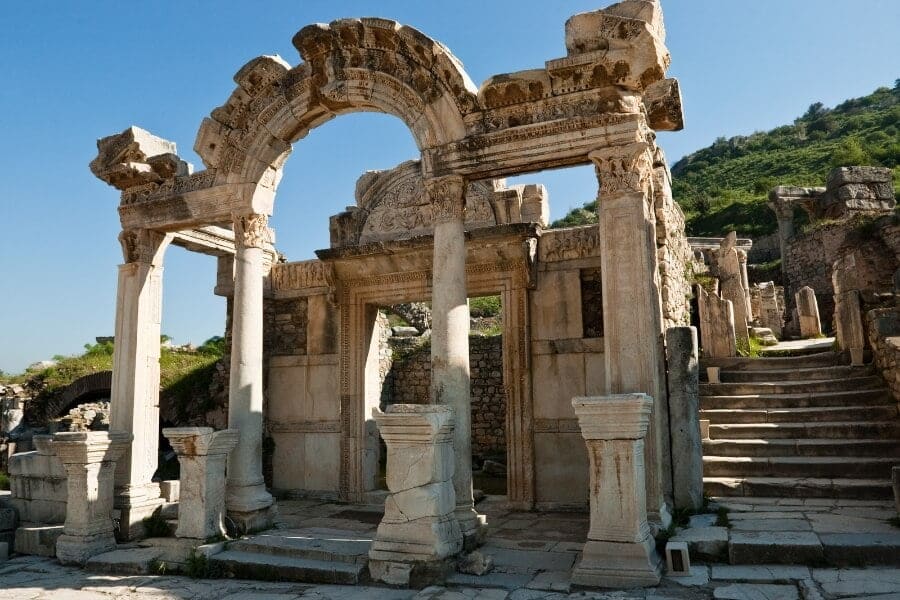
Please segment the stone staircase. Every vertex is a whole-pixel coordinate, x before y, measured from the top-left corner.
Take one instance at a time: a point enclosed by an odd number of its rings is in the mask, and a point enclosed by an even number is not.
[[[318,528],[303,530],[272,530],[231,542],[225,551],[211,556],[208,562],[220,575],[244,579],[288,581],[314,583],[354,585],[365,581],[368,576],[367,562],[371,540],[364,536],[350,536],[347,531]]]
[[[892,498],[891,467],[900,464],[900,421],[896,402],[883,382],[871,366],[848,366],[840,353],[823,352],[804,356],[777,358],[748,358],[706,359],[702,361],[700,395],[701,419],[710,420],[710,439],[704,441],[704,489],[708,496],[790,497],[877,500]],[[721,371],[719,384],[704,383],[707,366],[719,366]]]

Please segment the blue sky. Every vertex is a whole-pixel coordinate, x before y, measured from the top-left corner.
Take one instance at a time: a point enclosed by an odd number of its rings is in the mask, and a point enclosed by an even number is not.
[[[201,119],[227,98],[233,88],[232,76],[247,60],[262,54],[278,54],[294,65],[300,60],[289,40],[304,25],[342,17],[381,16],[409,24],[447,45],[462,61],[476,85],[493,74],[543,66],[544,61],[564,56],[564,21],[572,14],[604,7],[604,0],[556,2],[460,0],[448,2],[306,0],[260,2],[165,0],[151,2],[33,0],[5,3],[0,20],[0,62],[4,79],[0,89],[0,195],[5,221],[0,238],[0,370],[17,373],[30,363],[57,354],[74,354],[97,335],[112,335],[117,263],[121,262],[116,192],[91,176],[87,165],[95,154],[95,140],[135,124],[178,143],[180,156],[200,167],[191,148]],[[895,0],[663,0],[673,75],[681,80],[687,124],[685,131],[659,136],[671,162],[721,136],[745,134],[791,122],[815,101],[831,106],[845,99],[863,95],[900,77],[900,3]],[[273,221],[280,250],[293,260],[313,257],[313,250],[328,246],[328,216],[353,203],[355,179],[365,170],[389,168],[416,155],[414,143],[400,120],[370,113],[341,117],[322,126],[296,145],[279,191]],[[179,342],[200,342],[223,331],[224,302],[213,295],[215,260],[172,247],[166,256],[163,331]],[[519,179],[547,184],[554,218],[594,197],[597,185],[589,168],[533,174]]]

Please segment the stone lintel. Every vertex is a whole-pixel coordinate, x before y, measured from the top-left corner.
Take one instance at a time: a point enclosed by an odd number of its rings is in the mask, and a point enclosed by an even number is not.
[[[451,407],[440,405],[428,405],[394,404],[388,408],[386,412],[379,411],[374,413],[374,418],[385,441],[400,444],[431,444],[451,441],[453,425],[453,411]]]
[[[573,398],[572,404],[579,421],[582,433],[586,440],[609,440],[642,439],[646,434],[654,401],[649,395],[640,393],[603,396]]]
[[[171,244],[185,248],[190,251],[218,257],[235,255],[235,249],[234,233],[229,229],[217,226],[208,226],[174,232]]]
[[[56,455],[64,465],[91,464],[117,460],[133,438],[132,434],[124,432],[101,432],[68,432],[58,433],[54,435],[52,446]]]

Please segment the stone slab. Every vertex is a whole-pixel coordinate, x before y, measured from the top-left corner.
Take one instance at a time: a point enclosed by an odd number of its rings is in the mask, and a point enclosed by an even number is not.
[[[896,533],[847,533],[823,534],[819,536],[823,547],[826,560],[831,564],[841,566],[884,565],[900,565],[900,532]]]
[[[151,547],[119,549],[94,556],[89,559],[85,566],[87,570],[100,573],[122,575],[128,575],[151,574],[153,564],[163,553],[162,549]]]
[[[733,522],[733,530],[738,531],[750,531],[763,532],[767,531],[786,532],[794,532],[811,531],[810,525],[806,520],[800,519],[738,519]]]
[[[4,562],[8,559],[9,553],[9,544],[6,542],[0,542],[0,563]]]
[[[810,569],[804,566],[772,565],[746,566],[742,565],[713,565],[712,570],[712,579],[739,582],[780,583],[811,578]]]
[[[571,589],[571,573],[568,571],[544,571],[535,576],[525,587],[529,589],[568,593]]]
[[[22,554],[26,554],[49,557],[56,557],[56,539],[63,534],[63,525],[42,526],[28,525],[20,527],[16,530],[15,543],[15,552]]]
[[[568,552],[553,552],[509,549],[490,545],[486,545],[480,549],[485,554],[493,556],[495,567],[512,567],[528,571],[549,570],[563,571],[571,569],[575,560],[575,554]]]
[[[710,571],[709,567],[701,565],[690,565],[690,575],[684,576],[677,576],[665,575],[664,579],[682,586],[688,587],[703,586],[709,583],[710,579]]]
[[[742,583],[719,587],[714,590],[714,598],[718,600],[799,600],[799,593],[796,586],[788,585],[756,584]]]
[[[729,563],[738,565],[745,564],[757,565],[762,564],[821,564],[824,559],[824,554],[822,544],[813,532],[781,532],[771,531],[767,532],[733,531],[729,544]]]
[[[458,573],[452,573],[445,579],[448,585],[490,588],[497,588],[505,590],[512,590],[524,587],[532,580],[533,576],[531,573],[510,573],[492,572],[481,576],[477,576]]]
[[[696,559],[711,560],[719,560],[727,553],[729,536],[727,527],[692,527],[680,531],[670,539],[674,542],[687,542],[691,557]]]

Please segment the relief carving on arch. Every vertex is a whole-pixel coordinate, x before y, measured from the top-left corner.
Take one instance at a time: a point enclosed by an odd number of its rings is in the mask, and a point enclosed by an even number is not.
[[[236,244],[248,248],[256,248],[269,249],[274,242],[272,230],[268,226],[268,216],[264,214],[249,213],[247,214],[237,214],[233,215],[235,239]]]

